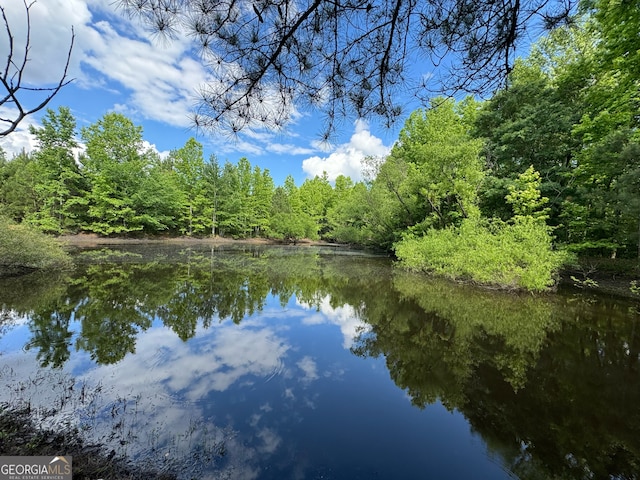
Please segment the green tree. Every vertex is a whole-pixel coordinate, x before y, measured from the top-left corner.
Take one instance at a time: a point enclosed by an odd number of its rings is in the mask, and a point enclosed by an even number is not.
[[[333,189],[330,184],[325,171],[322,177],[316,176],[312,179],[306,179],[300,187],[299,192],[301,203],[301,209],[309,218],[315,226],[314,231],[310,236],[314,238],[319,236],[323,236],[329,229],[327,215],[334,202],[334,194]]]
[[[300,239],[306,237],[313,237],[317,228],[308,214],[303,212],[303,205],[300,196],[299,188],[295,184],[293,177],[289,174],[285,180],[284,186],[275,189],[272,201],[272,208],[270,222],[270,232],[272,236],[295,243]]]
[[[423,232],[432,227],[441,228],[457,224],[464,218],[478,216],[477,194],[484,175],[480,155],[482,142],[470,136],[471,123],[478,105],[469,99],[459,103],[444,99],[434,99],[432,108],[428,110],[417,110],[410,115],[400,133],[399,140],[383,163],[373,168],[377,171],[371,189],[373,210],[371,220],[371,231],[378,244],[387,248],[400,239],[407,229],[417,233]]]
[[[193,138],[190,138],[183,147],[170,153],[169,158],[177,174],[180,189],[183,195],[181,210],[178,222],[182,231],[188,235],[206,233],[210,231],[211,225],[211,219],[209,214],[210,200],[205,196],[203,146]]]
[[[340,175],[335,180],[333,205],[328,210],[327,215],[329,230],[325,236],[330,239],[340,242],[359,244],[363,245],[369,243],[368,233],[369,219],[371,210],[370,201],[370,192],[364,183],[360,182],[354,184],[350,178]]]
[[[170,168],[156,156],[147,153],[151,163],[145,169],[144,175],[140,180],[137,190],[132,199],[132,203],[137,213],[145,231],[152,233],[164,232],[179,233],[181,225],[178,221],[184,213],[185,193],[181,186],[179,177],[174,170]]]
[[[272,178],[268,169],[261,170],[257,165],[253,170],[252,175],[251,202],[251,221],[250,225],[253,236],[260,236],[266,234],[268,230],[271,212],[272,200],[274,193],[274,183]]]
[[[209,202],[208,216],[212,222],[210,222],[211,228],[210,232],[213,237],[219,233],[219,220],[218,216],[219,212],[220,195],[222,182],[220,165],[215,155],[211,155],[203,170],[203,175],[204,193]]]
[[[218,204],[217,220],[220,235],[225,236],[235,236],[240,237],[244,235],[244,213],[243,206],[244,196],[241,187],[241,182],[237,166],[227,161],[223,167],[220,176],[220,198]]]
[[[540,190],[540,175],[531,165],[524,173],[520,174],[513,184],[509,186],[509,192],[505,198],[512,207],[516,217],[531,217],[543,223],[547,217],[547,210],[542,208],[548,203],[548,198],[542,196]]]
[[[143,153],[142,128],[133,124],[129,119],[119,113],[108,113],[95,123],[82,129],[82,138],[86,145],[86,154],[85,171],[92,187],[88,195],[88,210],[89,222],[85,228],[90,231],[105,235],[141,231],[144,227],[144,222],[140,212],[136,211],[134,199],[146,174],[145,169],[149,158]]]
[[[42,122],[43,128],[30,127],[30,132],[37,138],[37,149],[33,155],[37,182],[34,188],[38,198],[38,208],[25,219],[45,232],[58,233],[78,229],[86,211],[85,182],[75,158],[74,149],[78,147],[75,137],[76,121],[67,107],[60,107],[57,113],[49,108]]]
[[[464,117],[478,107],[473,100],[468,99],[458,104],[451,100],[433,99],[433,108],[427,111],[419,110],[411,114],[400,134],[398,143],[391,152],[391,156],[401,158],[408,166],[408,183],[411,191],[415,192],[420,201],[427,204],[427,215],[422,224],[427,227],[434,226],[441,228],[458,223],[461,218],[477,217],[477,193],[483,177],[483,169],[480,157],[482,142],[470,137],[470,119]]]
[[[243,157],[238,160],[237,166],[238,184],[239,189],[237,195],[239,204],[238,221],[240,232],[240,236],[245,237],[249,236],[252,231],[252,224],[254,223],[255,213],[252,209],[252,185],[253,187],[252,166],[246,157]]]
[[[37,181],[38,181],[35,163],[31,155],[23,151],[11,160],[3,164],[0,175],[0,201],[3,207],[3,211],[6,216],[17,222],[22,222],[27,216],[32,215],[38,210],[38,202],[39,196],[36,190]]]
[[[640,148],[639,125],[640,91],[638,87],[638,51],[640,47],[637,30],[640,26],[640,16],[635,2],[618,2],[592,1],[584,4],[592,9],[592,22],[587,24],[588,32],[597,44],[596,56],[589,66],[590,81],[581,91],[584,107],[580,121],[574,127],[574,134],[581,145],[574,177],[577,187],[575,196],[566,200],[565,219],[570,231],[571,242],[576,250],[592,253],[609,253],[613,258],[620,253],[628,255],[640,254],[640,208],[634,176],[637,172],[637,153]]]

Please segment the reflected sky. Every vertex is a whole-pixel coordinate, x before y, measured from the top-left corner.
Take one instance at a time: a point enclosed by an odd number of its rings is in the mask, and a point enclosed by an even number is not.
[[[509,478],[496,459],[489,455],[482,439],[473,433],[461,413],[447,411],[439,402],[422,411],[412,406],[406,394],[394,385],[382,358],[358,358],[349,351],[358,333],[368,329],[349,305],[332,308],[330,295],[311,305],[292,296],[284,306],[276,296],[268,296],[263,310],[247,317],[237,324],[229,320],[212,319],[208,328],[198,326],[194,337],[184,342],[159,320],[137,335],[135,351],[114,365],[96,365],[85,351],[74,351],[66,365],[50,374],[36,366],[35,352],[22,350],[28,336],[25,325],[17,325],[0,340],[3,384],[9,386],[0,393],[2,402],[20,396],[44,407],[56,404],[62,416],[79,419],[88,436],[136,459],[182,472],[181,477],[250,479],[289,478]],[[81,325],[72,321],[71,328],[76,336]],[[58,399],[68,397],[63,406]]]

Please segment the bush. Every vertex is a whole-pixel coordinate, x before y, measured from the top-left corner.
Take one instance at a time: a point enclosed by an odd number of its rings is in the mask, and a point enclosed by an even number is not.
[[[68,269],[72,264],[71,260],[58,241],[25,225],[18,225],[3,217],[0,217],[0,274],[15,274],[37,269]]]
[[[555,285],[558,271],[570,258],[566,252],[553,250],[552,239],[549,228],[541,221],[531,217],[517,217],[513,223],[507,223],[497,220],[489,222],[467,219],[459,227],[440,230],[431,230],[423,237],[407,237],[395,245],[395,252],[402,265],[409,269],[432,273],[455,279],[469,280],[482,284],[499,286],[503,288],[537,291],[547,290]]]

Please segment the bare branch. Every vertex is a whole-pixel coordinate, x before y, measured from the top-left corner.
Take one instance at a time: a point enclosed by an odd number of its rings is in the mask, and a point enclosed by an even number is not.
[[[13,132],[24,118],[44,108],[49,102],[62,88],[70,83],[73,79],[68,79],[68,71],[75,39],[75,30],[71,28],[71,39],[62,75],[57,83],[50,87],[30,87],[24,84],[24,79],[27,69],[31,44],[31,9],[36,2],[27,3],[27,1],[23,0],[26,16],[26,22],[27,28],[25,38],[25,47],[22,55],[17,58],[14,46],[14,38],[8,18],[4,7],[0,6],[0,10],[5,27],[7,37],[8,49],[7,60],[0,79],[0,85],[5,92],[0,100],[0,106],[10,107],[11,118],[0,117],[0,138]],[[23,102],[21,92],[42,92],[45,97],[34,106],[26,106]]]

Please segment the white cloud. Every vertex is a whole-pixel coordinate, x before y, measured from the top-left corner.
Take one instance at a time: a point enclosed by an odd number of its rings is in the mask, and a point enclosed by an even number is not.
[[[162,151],[158,150],[157,146],[156,145],[151,143],[146,140],[143,140],[142,145],[142,152],[148,151],[150,150],[155,153],[158,154],[161,159],[165,159],[169,156],[170,152],[166,150]]]
[[[180,41],[163,46],[157,45],[149,38],[136,38],[124,36],[112,23],[100,21],[92,25],[85,26],[88,36],[92,38],[91,49],[82,52],[82,63],[110,80],[117,82],[130,92],[126,106],[129,113],[175,126],[185,127],[190,125],[190,112],[194,100],[195,86],[210,80],[203,66],[191,57],[186,45]],[[93,86],[90,79],[85,79],[88,85]]]
[[[310,148],[302,147],[291,144],[270,143],[272,144],[267,145],[266,149],[271,152],[279,154],[294,155],[308,155],[314,152],[314,150]]]
[[[76,38],[69,72],[71,77],[78,76],[80,57],[77,53],[83,40],[81,32],[85,24],[90,20],[91,16],[85,2],[74,0],[42,0],[33,3],[30,12],[30,19],[31,25],[29,59],[25,72],[25,82],[32,85],[41,86],[58,82],[63,71],[71,41],[73,27],[76,34]],[[5,2],[4,7],[14,39],[14,61],[21,61],[24,54],[24,47],[27,36],[26,10],[22,1]],[[3,31],[0,42],[5,45],[6,35]]]
[[[361,163],[364,158],[368,156],[382,157],[388,154],[390,148],[384,145],[381,139],[372,135],[367,124],[364,120],[356,120],[355,125],[355,131],[348,143],[340,145],[327,157],[316,156],[305,159],[302,164],[302,169],[311,178],[317,175],[321,176],[325,171],[330,181],[335,180],[340,175],[350,176],[353,181],[360,181],[363,177]]]
[[[29,121],[29,116],[27,119],[20,123],[14,131],[9,135],[0,138],[0,146],[5,152],[7,159],[11,159],[22,151],[30,152],[36,145],[36,141],[29,131],[29,125],[39,126]],[[15,110],[0,106],[0,118],[15,118],[17,111]],[[4,124],[2,126],[6,127],[8,125]]]

